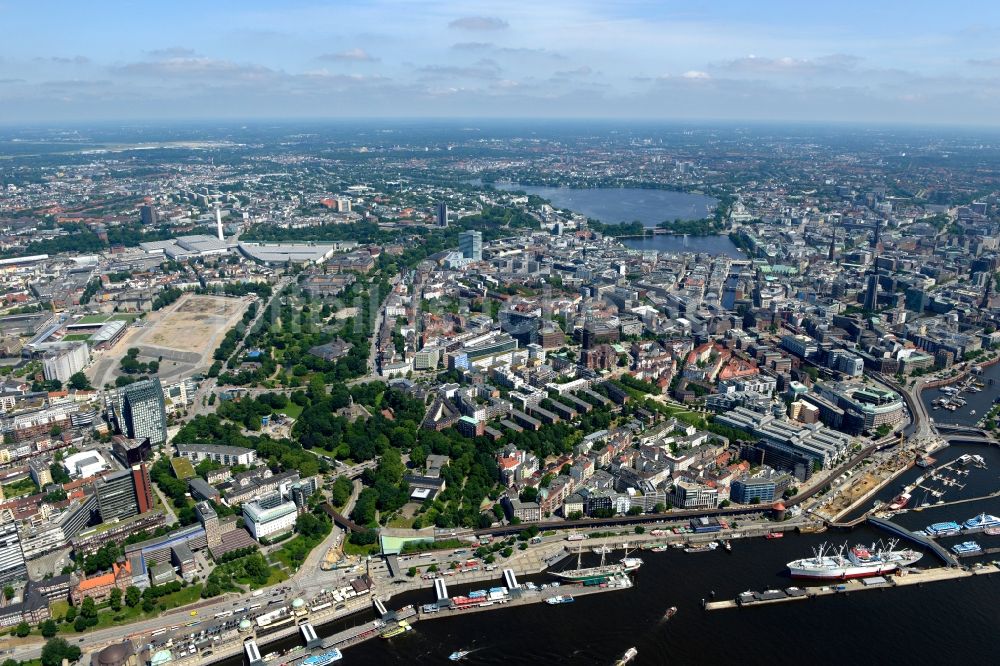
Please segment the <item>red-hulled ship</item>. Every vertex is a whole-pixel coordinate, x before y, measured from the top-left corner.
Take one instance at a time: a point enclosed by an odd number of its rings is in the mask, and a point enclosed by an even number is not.
[[[904,492],[894,498],[888,506],[888,510],[901,510],[907,506],[911,498],[910,493]]]

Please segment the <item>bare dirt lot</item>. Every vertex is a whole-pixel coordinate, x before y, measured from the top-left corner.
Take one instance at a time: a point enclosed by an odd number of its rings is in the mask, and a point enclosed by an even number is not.
[[[176,306],[150,328],[140,342],[144,345],[150,345],[202,355],[209,351],[213,351],[214,347],[229,328],[237,322],[246,306],[246,301],[229,298],[199,295],[190,295],[181,299]]]
[[[128,331],[127,336],[95,363],[91,371],[98,386],[113,381],[119,370],[119,361],[129,348],[136,347],[140,350],[139,359],[143,361],[158,360],[160,365],[159,375],[164,382],[174,381],[199,369],[205,369],[212,364],[212,356],[228,330],[239,322],[251,299],[187,294],[171,306],[149,314],[146,321],[138,327]]]

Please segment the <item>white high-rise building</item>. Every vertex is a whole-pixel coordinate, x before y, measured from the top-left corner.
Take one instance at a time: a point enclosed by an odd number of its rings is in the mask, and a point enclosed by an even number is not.
[[[43,358],[43,372],[46,380],[57,380],[64,383],[74,374],[83,370],[89,361],[90,353],[86,343],[81,342],[64,348],[56,349],[46,353]]]
[[[27,570],[16,522],[10,521],[0,523],[0,584],[18,580],[27,580]]]

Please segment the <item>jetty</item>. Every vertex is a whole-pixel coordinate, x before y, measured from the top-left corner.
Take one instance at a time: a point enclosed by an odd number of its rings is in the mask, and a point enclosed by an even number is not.
[[[985,564],[968,569],[947,567],[919,571],[905,570],[895,576],[877,576],[840,582],[832,582],[828,586],[803,588],[788,588],[784,590],[768,590],[764,592],[745,592],[732,599],[706,602],[703,607],[709,611],[766,605],[813,599],[820,597],[851,593],[874,589],[897,588],[941,581],[968,578],[997,573],[1000,569],[996,564]]]
[[[932,539],[915,533],[885,518],[869,517],[868,522],[872,525],[929,550],[947,565],[954,567],[958,565],[958,561],[953,554]]]

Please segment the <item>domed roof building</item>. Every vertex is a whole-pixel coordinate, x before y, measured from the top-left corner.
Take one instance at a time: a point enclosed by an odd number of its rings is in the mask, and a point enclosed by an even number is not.
[[[108,646],[91,656],[91,666],[138,666],[138,659],[135,648],[131,641],[126,641]]]

